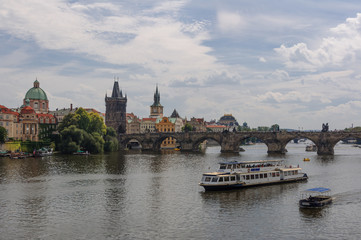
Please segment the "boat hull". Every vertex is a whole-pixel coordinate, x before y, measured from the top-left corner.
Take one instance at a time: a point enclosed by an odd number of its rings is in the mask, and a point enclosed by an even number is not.
[[[294,182],[305,181],[308,179],[307,175],[305,175],[302,177],[290,179],[287,179],[269,182],[258,183],[252,184],[239,183],[233,184],[226,184],[222,185],[216,184],[218,185],[212,185],[200,184],[203,188],[204,186],[205,191],[223,191],[236,189],[252,187],[268,185],[273,185],[278,184],[289,183]]]
[[[323,207],[332,203],[332,198],[328,198],[320,201],[310,201],[306,199],[301,199],[299,202],[300,209],[301,208],[319,208]]]

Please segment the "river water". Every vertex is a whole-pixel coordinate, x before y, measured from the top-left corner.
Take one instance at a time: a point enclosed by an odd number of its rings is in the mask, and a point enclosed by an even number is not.
[[[305,144],[288,143],[288,153],[284,155],[268,155],[265,144],[260,144],[244,147],[246,151],[239,154],[220,154],[220,147],[209,147],[205,153],[185,153],[172,151],[159,153],[143,153],[137,152],[115,153],[108,155],[72,156],[57,155],[41,158],[16,159],[0,158],[0,239],[243,239],[361,239],[360,217],[361,213],[361,148],[340,144],[335,147],[335,156],[321,157],[314,152],[305,152]],[[205,192],[198,184],[203,172],[217,170],[219,160],[236,160],[240,161],[283,158],[286,164],[300,165],[310,178],[305,182],[257,187],[225,192]],[[320,186],[331,188],[335,199],[333,204],[319,210],[302,210],[297,206],[301,190]],[[304,157],[310,158],[310,162],[303,162]]]

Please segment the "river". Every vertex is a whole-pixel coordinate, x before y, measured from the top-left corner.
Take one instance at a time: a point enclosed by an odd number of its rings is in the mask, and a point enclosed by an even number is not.
[[[335,156],[319,156],[314,152],[305,152],[305,144],[288,143],[287,147],[288,151],[285,155],[268,155],[266,146],[262,144],[243,147],[246,151],[239,154],[222,154],[219,147],[209,147],[205,153],[186,153],[175,151],[166,151],[161,153],[119,152],[107,155],[73,156],[55,154],[49,157],[20,159],[0,158],[0,239],[244,239],[361,239],[360,217],[361,209],[361,149],[350,145],[338,144],[335,148]],[[309,177],[308,181],[250,188],[224,192],[206,192],[198,184],[203,172],[217,170],[219,160],[236,160],[240,161],[283,158],[286,164],[300,165]],[[331,188],[335,199],[333,204],[318,210],[299,209],[298,204],[300,192],[306,189],[321,186]],[[310,162],[303,162],[304,157],[310,158]]]

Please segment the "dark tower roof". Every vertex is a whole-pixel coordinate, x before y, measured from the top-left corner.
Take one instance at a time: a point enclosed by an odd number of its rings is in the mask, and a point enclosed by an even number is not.
[[[172,114],[171,113],[171,118],[180,118],[180,117],[177,111],[176,110],[175,108]]]
[[[160,103],[160,94],[158,90],[158,84],[156,87],[156,92],[154,94],[154,102],[152,106],[162,106]]]
[[[122,90],[121,92],[119,86],[118,81],[114,81],[114,84],[112,94],[112,98],[120,98],[124,97],[122,95]]]

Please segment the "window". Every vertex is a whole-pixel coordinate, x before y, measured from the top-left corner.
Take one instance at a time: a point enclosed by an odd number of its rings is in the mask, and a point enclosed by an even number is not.
[[[258,179],[259,177],[259,175],[257,173],[255,176],[255,179]]]
[[[274,171],[272,174],[272,177],[275,177],[276,175],[276,173]]]
[[[224,177],[224,181],[229,181],[229,177]]]
[[[218,181],[218,177],[213,177],[212,180],[212,182],[217,182]]]
[[[248,175],[246,175],[246,180],[249,180],[250,178],[250,176]]]
[[[226,165],[222,164],[221,166],[220,164],[220,169],[226,169]]]
[[[227,165],[227,169],[232,169],[232,165]]]
[[[219,182],[223,182],[223,177],[220,177],[219,180]]]
[[[260,178],[263,178],[263,174],[260,174]]]
[[[231,176],[230,179],[231,181],[235,181],[235,179],[236,181],[235,176]]]
[[[254,175],[251,175],[251,179],[254,179]]]
[[[210,182],[211,178],[212,177],[206,177],[205,180],[205,182]]]
[[[267,173],[264,173],[264,178],[267,178]]]

